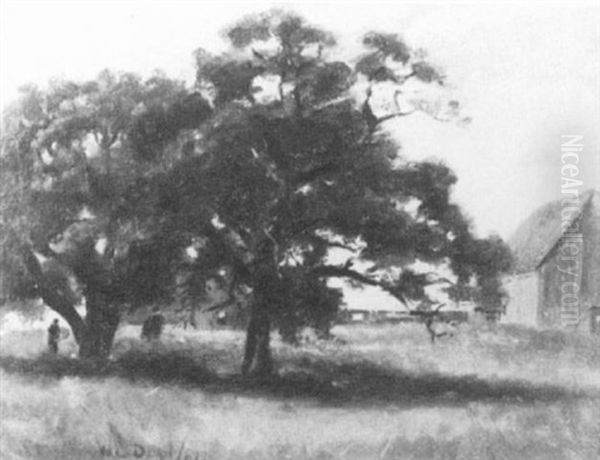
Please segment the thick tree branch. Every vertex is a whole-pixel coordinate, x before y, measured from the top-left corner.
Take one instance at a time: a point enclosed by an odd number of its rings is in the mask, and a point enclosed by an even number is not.
[[[404,303],[406,303],[406,299],[400,292],[387,282],[369,277],[350,268],[349,268],[347,264],[343,266],[338,266],[326,265],[315,268],[312,272],[315,275],[320,277],[341,278],[346,278],[354,280],[366,285],[376,286],[387,292]]]
[[[311,238],[319,243],[321,243],[329,247],[334,247],[344,249],[351,251],[355,251],[358,249],[357,248],[348,244],[343,243],[329,240],[329,239],[321,237],[317,235],[311,235]]]
[[[76,339],[79,342],[83,336],[86,326],[84,321],[75,309],[73,304],[65,298],[65,296],[47,279],[37,258],[30,247],[24,246],[21,250],[23,259],[26,267],[36,282],[40,296],[46,305],[58,313],[68,322],[72,329]]]
[[[356,271],[343,266],[324,265],[315,268],[312,273],[319,277],[342,278],[347,278],[355,280],[367,285],[378,286],[382,286],[382,282],[378,280],[366,276]]]
[[[414,109],[408,112],[397,112],[380,117],[376,118],[375,125],[377,126],[386,121],[395,118],[397,118],[411,115],[418,111],[417,109]]]

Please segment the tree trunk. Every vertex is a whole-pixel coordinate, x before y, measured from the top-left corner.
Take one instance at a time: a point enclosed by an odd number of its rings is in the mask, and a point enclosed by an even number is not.
[[[271,374],[273,370],[273,362],[270,347],[270,320],[264,305],[253,305],[251,315],[248,325],[244,359],[242,367],[242,373],[245,374],[251,373],[258,376],[263,376]]]
[[[45,304],[57,313],[68,323],[72,330],[78,344],[85,334],[85,324],[81,317],[76,310],[72,300],[54,285],[52,281],[47,279],[37,258],[30,247],[24,246],[22,249],[23,258],[27,268],[37,283],[39,294]]]
[[[248,325],[244,359],[242,367],[242,374],[251,373],[258,376],[265,376],[273,373],[273,362],[270,347],[271,314],[279,303],[280,281],[276,259],[277,251],[277,246],[272,237],[268,237],[258,244],[252,277],[253,299]]]
[[[298,336],[299,330],[299,326],[294,318],[289,316],[287,317],[280,318],[279,323],[279,334],[283,342],[295,346],[299,344],[299,340]]]
[[[196,329],[198,328],[196,314],[197,309],[197,305],[194,301],[190,309],[189,318],[189,324],[193,327],[191,328]]]
[[[85,319],[81,318],[72,301],[52,280],[46,277],[38,260],[30,247],[23,247],[22,252],[26,266],[36,281],[40,295],[45,304],[59,314],[69,325],[73,333],[75,340],[79,346],[79,354],[80,358],[105,359],[109,356],[117,327],[120,319],[119,309],[108,302],[103,294],[88,287],[85,294],[87,313]]]
[[[88,294],[86,297],[86,306],[87,312],[85,320],[85,328],[78,341],[80,358],[105,360],[109,356],[112,346],[117,328],[119,324],[120,316],[118,308],[108,304],[100,295]]]

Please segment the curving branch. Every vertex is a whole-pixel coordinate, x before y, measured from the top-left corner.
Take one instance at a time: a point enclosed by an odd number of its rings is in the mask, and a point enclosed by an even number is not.
[[[315,241],[328,247],[333,247],[347,250],[352,251],[357,251],[357,248],[351,245],[340,242],[332,241],[326,238],[314,234],[309,237]]]
[[[402,302],[406,304],[407,300],[404,295],[394,288],[394,286],[388,282],[373,278],[367,276],[350,268],[351,263],[347,263],[342,266],[325,265],[317,267],[311,272],[315,275],[319,277],[342,278],[346,278],[354,280],[366,285],[377,286]]]
[[[45,275],[38,259],[30,246],[22,246],[21,253],[25,266],[35,281],[40,296],[46,305],[62,316],[69,324],[78,343],[79,343],[85,333],[86,327],[84,320],[77,312],[73,304],[66,298],[65,294],[52,283]]]

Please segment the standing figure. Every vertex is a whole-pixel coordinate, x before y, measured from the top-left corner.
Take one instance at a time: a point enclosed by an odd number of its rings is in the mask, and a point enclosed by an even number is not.
[[[49,351],[54,354],[58,354],[58,343],[61,336],[61,332],[59,324],[58,319],[54,319],[54,320],[48,329],[48,343]]]
[[[159,340],[162,333],[163,327],[165,322],[165,318],[159,311],[159,307],[153,307],[153,314],[146,319],[143,324],[142,329],[141,338],[147,340]]]

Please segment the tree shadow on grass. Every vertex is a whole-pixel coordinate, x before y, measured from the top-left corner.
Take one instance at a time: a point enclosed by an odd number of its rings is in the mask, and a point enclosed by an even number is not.
[[[120,377],[132,381],[136,381],[197,387],[209,393],[227,393],[285,399],[292,398],[313,399],[325,405],[341,406],[398,405],[402,406],[459,405],[471,402],[501,402],[515,404],[527,404],[537,402],[547,402],[600,396],[568,389],[557,385],[539,384],[518,380],[483,379],[475,376],[452,376],[435,373],[410,374],[398,369],[391,369],[365,360],[349,363],[337,363],[323,360],[305,364],[304,368],[293,370],[282,369],[278,374],[267,378],[247,377],[236,374],[223,375],[213,370],[197,356],[192,356],[180,350],[174,351],[161,349],[149,351],[132,349],[121,354],[114,360],[103,363],[50,355],[41,355],[35,358],[0,357],[0,368],[9,373],[24,375],[37,378],[60,378],[66,376],[94,378]]]

